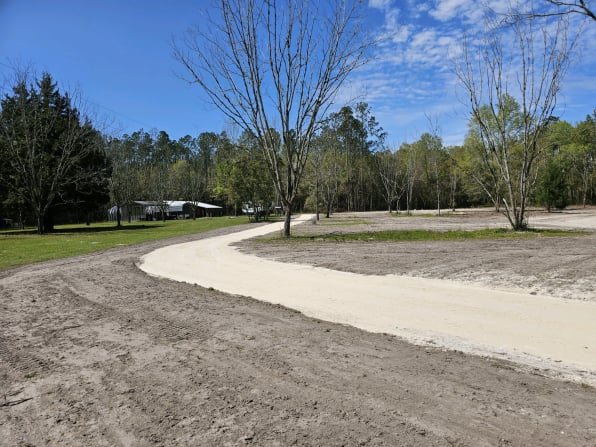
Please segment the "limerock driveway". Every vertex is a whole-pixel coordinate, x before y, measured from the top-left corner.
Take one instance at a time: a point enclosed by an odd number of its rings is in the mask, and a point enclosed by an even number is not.
[[[282,224],[275,223],[223,236],[165,247],[145,255],[140,261],[140,269],[151,275],[195,284],[227,293],[247,296],[295,309],[311,317],[357,327],[369,331],[393,334],[417,343],[427,343],[467,352],[506,358],[596,384],[596,303],[570,300],[472,286],[452,281],[390,275],[378,276],[342,272],[323,268],[278,262],[243,253],[231,245],[244,239],[280,231]],[[293,224],[311,218],[304,216]]]

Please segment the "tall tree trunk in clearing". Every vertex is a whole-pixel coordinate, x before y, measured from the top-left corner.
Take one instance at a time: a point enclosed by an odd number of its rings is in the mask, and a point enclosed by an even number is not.
[[[175,55],[190,75],[190,81],[199,85],[214,105],[234,123],[255,135],[265,156],[272,180],[286,210],[284,234],[290,236],[289,216],[314,137],[339,88],[353,71],[362,66],[372,42],[359,27],[364,3],[357,0],[331,0],[319,9],[316,3],[295,0],[221,0],[214,3],[210,2],[205,14],[204,27],[187,34],[182,46],[175,46]]]

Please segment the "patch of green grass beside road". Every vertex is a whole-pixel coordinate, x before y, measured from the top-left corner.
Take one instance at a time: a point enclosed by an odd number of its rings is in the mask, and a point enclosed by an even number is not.
[[[479,240],[484,239],[513,238],[519,238],[577,236],[590,234],[585,232],[556,230],[535,230],[523,232],[516,232],[508,229],[498,228],[494,229],[464,230],[432,231],[433,230],[399,230],[372,232],[348,233],[342,234],[336,233],[302,236],[292,236],[293,241],[318,241],[341,242],[357,241],[384,242],[427,241]],[[271,238],[267,240],[275,240]]]
[[[117,228],[114,223],[93,224],[89,226],[81,225],[57,226],[56,231],[50,234],[38,235],[31,232],[13,231],[0,232],[0,270],[46,260],[62,258],[94,252],[114,247],[208,231],[220,228],[247,223],[246,218],[238,218],[222,217],[220,218],[204,218],[193,220],[173,220],[153,222],[136,222],[132,224],[124,223],[121,228]]]

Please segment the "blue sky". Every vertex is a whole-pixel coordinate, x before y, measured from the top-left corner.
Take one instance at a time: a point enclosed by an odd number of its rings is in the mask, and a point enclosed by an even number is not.
[[[204,131],[220,131],[230,127],[224,116],[207,103],[197,86],[191,86],[179,77],[184,72],[173,57],[170,42],[201,20],[200,9],[203,2],[187,0],[164,1],[150,0],[0,0],[0,87],[6,88],[12,67],[30,65],[39,73],[47,71],[58,81],[61,89],[78,89],[87,103],[89,110],[107,125],[107,130],[115,134],[132,132],[141,128],[164,130],[175,140],[187,134],[195,136]],[[458,98],[457,84],[452,68],[452,57],[458,50],[463,31],[473,34],[479,31],[481,20],[480,2],[472,0],[368,0],[366,23],[371,33],[383,38],[373,55],[370,63],[349,78],[335,103],[362,101],[368,102],[374,115],[388,134],[387,144],[396,148],[401,142],[411,142],[430,129],[428,117],[437,123],[445,144],[461,144],[466,131],[468,111]],[[596,108],[596,23],[587,23],[582,45],[567,76],[558,102],[557,115],[573,123],[582,120]],[[494,0],[496,8],[506,2]]]

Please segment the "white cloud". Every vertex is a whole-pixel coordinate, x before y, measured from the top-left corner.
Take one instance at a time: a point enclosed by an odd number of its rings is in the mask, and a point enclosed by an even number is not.
[[[388,9],[391,4],[391,0],[369,0],[369,7],[383,10]]]
[[[461,14],[462,10],[468,10],[472,6],[476,8],[481,8],[482,6],[476,2],[468,0],[439,0],[435,8],[430,10],[429,13],[431,16],[440,21],[447,21],[452,19]]]
[[[377,33],[377,37],[383,40],[391,40],[394,34],[399,33],[401,26],[399,19],[401,11],[399,8],[392,6],[392,0],[369,0],[368,4],[369,8],[381,11],[382,17],[382,26]]]
[[[411,35],[413,30],[412,26],[405,25],[407,26],[402,26],[398,29],[396,31],[392,36],[391,40],[393,44],[398,44],[407,42]]]
[[[428,122],[424,113],[437,117],[445,144],[461,144],[466,133],[469,116],[467,106],[460,97],[459,83],[454,73],[454,62],[462,50],[461,44],[465,33],[471,49],[481,44],[484,36],[484,5],[489,4],[497,14],[504,12],[503,0],[487,0],[483,3],[470,0],[403,0],[399,2],[400,9],[395,7],[396,1],[370,0],[371,16],[375,17],[377,35],[381,38],[370,63],[354,74],[337,99],[344,99],[352,104],[358,101],[368,102],[374,115],[389,133],[388,142],[401,141],[414,141],[422,133],[428,131]],[[573,121],[579,111],[581,120],[596,107],[588,102],[594,97],[593,68],[596,58],[593,42],[596,42],[596,27],[588,27],[582,41],[583,47],[568,75],[559,101],[562,118]],[[510,33],[500,35],[507,48],[515,46]],[[507,66],[506,73],[515,82],[516,66]]]
[[[408,46],[405,50],[405,59],[407,63],[419,70],[432,70],[445,71],[451,64],[452,55],[458,51],[460,37],[456,33],[435,29],[424,29],[412,34],[412,39],[408,42]]]

